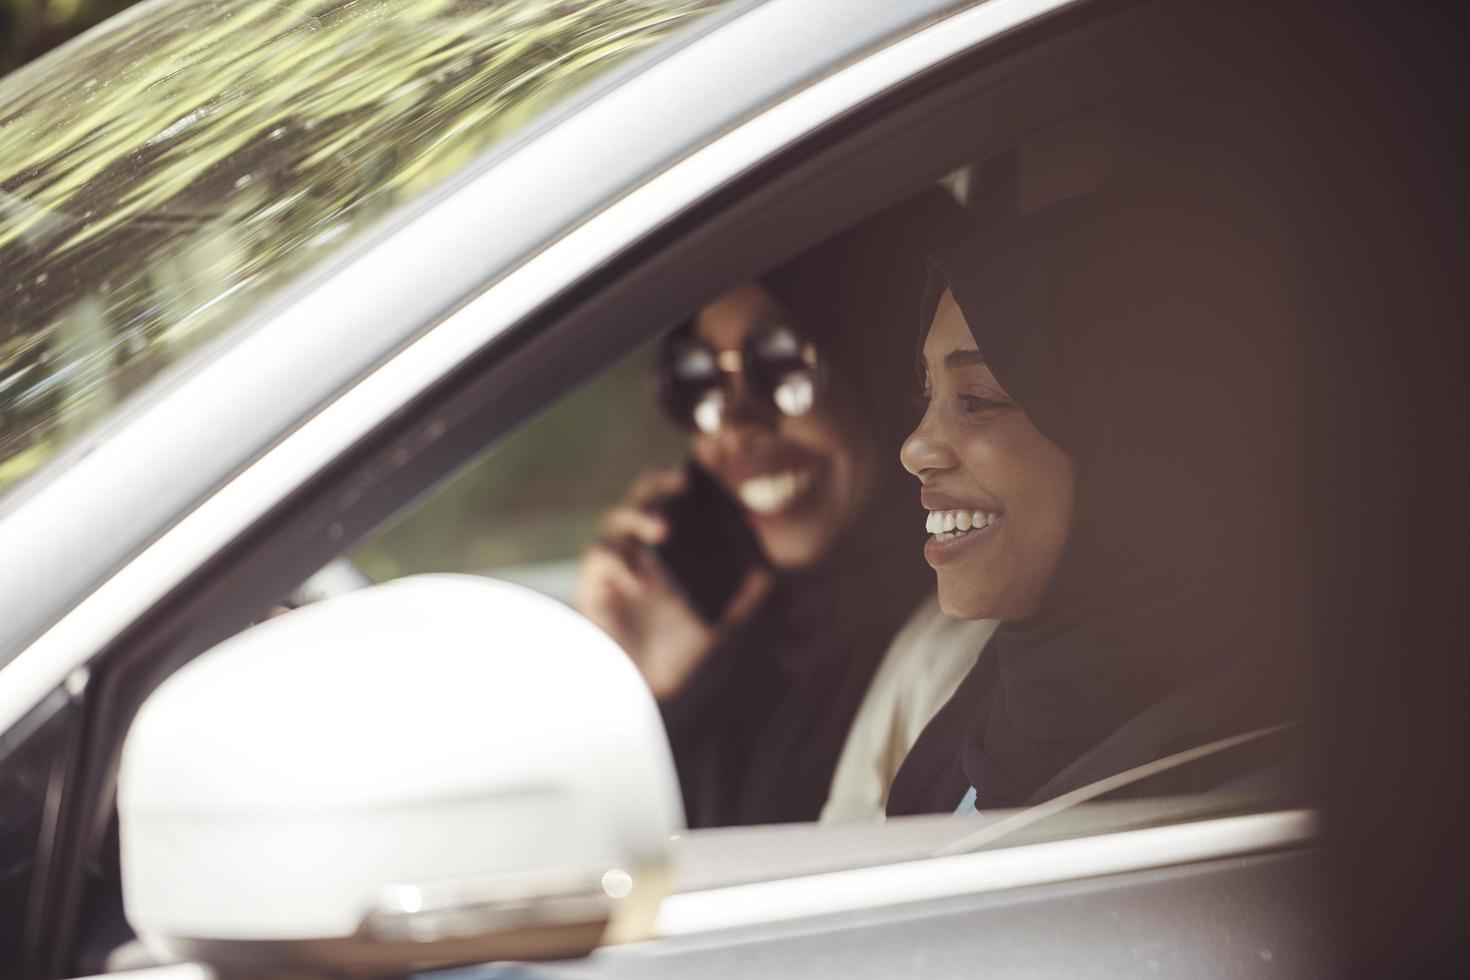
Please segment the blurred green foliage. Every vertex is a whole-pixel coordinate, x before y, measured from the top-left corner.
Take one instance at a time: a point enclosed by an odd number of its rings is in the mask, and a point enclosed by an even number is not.
[[[558,403],[408,511],[405,516],[352,557],[373,577],[380,580],[406,574],[433,571],[479,572],[573,557],[594,534],[604,510],[622,497],[634,477],[647,467],[678,464],[685,453],[685,437],[656,410],[648,380],[652,352],[646,349],[610,369]]]
[[[193,348],[241,324],[268,299],[399,205],[450,178],[487,150],[610,67],[660,41],[722,0],[151,0],[0,82],[0,493],[27,475],[61,447],[107,418],[125,397]],[[48,8],[10,6],[15,23],[41,23]]]
[[[199,345],[240,326],[263,302],[395,207],[458,173],[473,159],[611,66],[663,39],[724,0],[148,0],[75,42],[0,79],[0,495],[57,451],[105,421],[130,394]],[[358,556],[379,577],[433,569],[477,570],[572,555],[594,529],[601,511],[643,466],[678,459],[683,438],[655,416],[645,385],[646,356],[626,361],[550,410],[410,513]],[[126,6],[126,0],[0,0],[0,67],[8,71]]]

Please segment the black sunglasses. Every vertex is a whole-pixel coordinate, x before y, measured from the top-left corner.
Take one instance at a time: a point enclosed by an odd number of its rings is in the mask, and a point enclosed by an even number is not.
[[[730,379],[738,374],[758,397],[767,398],[784,417],[799,417],[809,412],[815,403],[822,378],[821,363],[815,344],[787,325],[776,324],[751,332],[739,350],[717,351],[685,330],[679,331],[663,344],[657,367],[658,398],[665,412],[680,425],[710,435],[721,428],[731,398]]]

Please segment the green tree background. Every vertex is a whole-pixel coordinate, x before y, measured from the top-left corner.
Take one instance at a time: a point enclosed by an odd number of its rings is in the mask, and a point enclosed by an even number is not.
[[[683,453],[683,438],[654,411],[647,386],[648,350],[614,366],[497,445],[400,518],[354,557],[378,579],[428,570],[481,571],[571,557],[595,531],[601,513],[645,466],[675,463]],[[210,250],[214,228],[246,228],[252,209],[270,208],[270,197],[258,181],[235,194],[243,203],[192,229],[189,240],[169,245],[179,258],[150,265],[135,298],[127,291],[143,279],[125,281],[100,298],[75,302],[76,292],[63,293],[73,312],[62,314],[35,298],[16,323],[0,330],[0,379],[19,377],[28,358],[39,373],[65,351],[90,372],[60,389],[61,402],[39,415],[89,425],[157,367],[191,347],[167,317],[158,320],[160,280],[187,285],[197,279],[211,296],[224,282],[216,273],[249,265],[239,257],[251,244],[231,238]],[[643,4],[590,3],[581,5],[523,0],[518,6],[539,19],[536,35],[498,36],[514,42],[489,61],[462,84],[488,77],[494,91],[529,92],[484,106],[480,127],[513,128],[598,67],[661,36],[720,0],[648,0]],[[0,71],[11,71],[127,7],[129,0],[0,0]],[[184,142],[192,130],[173,144],[174,177],[161,164],[150,168],[144,180],[169,204],[187,195],[200,154],[219,154]],[[383,193],[397,177],[349,170],[355,184],[313,192],[335,211],[338,198],[360,204],[390,205],[407,193]],[[15,171],[5,188],[28,194],[25,175],[40,173],[25,157],[37,141],[14,129],[0,144],[0,171]],[[74,181],[60,152],[46,159],[65,179],[36,185],[57,198],[46,213],[98,192],[99,181]],[[147,134],[156,130],[153,109],[138,101],[99,109],[98,124]],[[60,289],[49,252],[33,249],[10,256],[10,276]],[[55,448],[43,430],[41,442],[16,454],[0,453],[0,488],[36,466]],[[381,149],[387,125],[429,127],[433,119],[361,119],[339,110],[319,141],[373,123]],[[69,70],[46,72],[20,98],[33,103],[67,95]],[[0,213],[0,233],[23,234],[20,225],[41,212]],[[0,415],[1,442],[17,440],[19,414]],[[439,150],[431,172],[449,172],[461,151]],[[462,12],[466,24],[497,15],[483,2]],[[118,193],[138,198],[139,178],[123,173]],[[248,152],[240,151],[218,160],[230,177]],[[228,305],[213,310],[222,327],[234,317]],[[518,76],[515,58],[526,58],[532,73]],[[153,58],[173,56],[163,43],[152,46]],[[187,59],[189,40],[169,41]],[[447,75],[442,84],[450,96],[459,79]],[[208,258],[206,274],[182,266],[198,263]],[[130,204],[116,218],[126,230]],[[85,396],[85,410],[63,410]],[[199,297],[183,297],[177,305],[194,305]],[[97,280],[118,278],[109,267]],[[39,198],[24,195],[16,199],[29,205]],[[261,244],[274,248],[277,235]]]
[[[400,519],[354,557],[377,580],[423,571],[450,570],[480,572],[570,558],[595,534],[603,511],[622,496],[630,482],[644,467],[674,464],[683,454],[684,438],[656,412],[646,384],[649,354],[645,349],[610,369],[588,385],[565,398],[513,436],[501,442]]]

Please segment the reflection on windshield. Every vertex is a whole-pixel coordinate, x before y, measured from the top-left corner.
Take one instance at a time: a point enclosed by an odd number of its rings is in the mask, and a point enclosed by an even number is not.
[[[325,0],[315,3],[272,3],[259,0],[170,0],[143,6],[0,83],[0,449],[0,493],[9,488],[168,363],[227,327],[392,207],[442,181],[593,75],[668,35],[721,0]]]

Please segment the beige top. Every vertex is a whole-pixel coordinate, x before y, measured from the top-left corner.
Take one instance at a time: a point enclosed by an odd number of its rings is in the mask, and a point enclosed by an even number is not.
[[[827,801],[819,818],[823,823],[883,821],[889,789],[901,763],[924,727],[950,696],[974,664],[980,650],[998,624],[992,620],[956,620],[943,615],[934,596],[923,602],[893,639],[856,714],[837,765]]]

